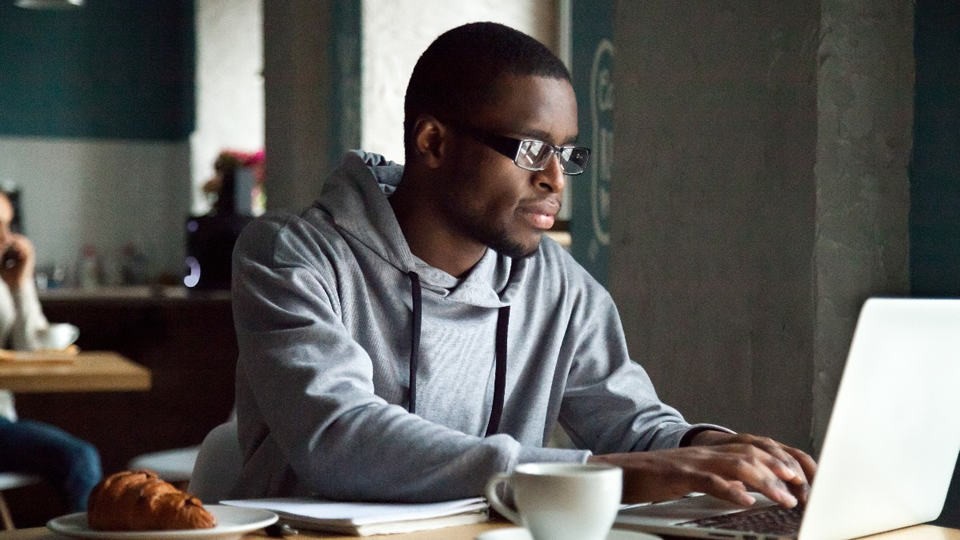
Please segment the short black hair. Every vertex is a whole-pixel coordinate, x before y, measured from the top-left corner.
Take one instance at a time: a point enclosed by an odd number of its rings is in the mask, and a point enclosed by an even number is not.
[[[476,22],[457,27],[447,31],[434,40],[417,61],[409,82],[405,98],[404,138],[406,159],[411,160],[413,125],[419,114],[432,114],[441,119],[468,120],[468,113],[482,104],[489,104],[494,97],[494,87],[499,77],[506,75],[523,76],[539,76],[571,81],[570,74],[563,62],[544,45],[528,35],[504,25],[491,22]]]

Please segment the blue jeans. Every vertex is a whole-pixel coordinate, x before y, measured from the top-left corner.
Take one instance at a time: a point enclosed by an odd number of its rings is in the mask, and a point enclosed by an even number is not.
[[[89,494],[102,477],[100,458],[97,449],[88,442],[73,436],[61,429],[41,422],[26,420],[12,422],[0,416],[0,471],[32,473],[43,477],[61,492],[70,512],[86,511]]]

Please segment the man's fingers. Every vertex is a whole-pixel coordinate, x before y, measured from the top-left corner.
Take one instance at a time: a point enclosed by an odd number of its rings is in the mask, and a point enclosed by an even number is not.
[[[743,482],[735,480],[731,481],[715,474],[709,474],[701,477],[701,481],[699,485],[695,490],[744,506],[749,506],[755,503],[756,499],[748,492]]]
[[[779,477],[787,482],[787,487],[797,503],[802,505],[806,504],[810,489],[810,485],[817,468],[816,463],[808,454],[795,448],[779,444],[774,441],[770,441],[774,445],[764,444],[762,448],[781,463],[774,470]]]
[[[748,443],[762,450],[777,460],[776,462],[771,462],[770,467],[782,480],[797,484],[802,484],[807,482],[807,476],[804,467],[798,460],[796,454],[789,450],[795,450],[782,444],[774,440],[766,437],[749,436]],[[796,451],[798,454],[803,452]]]
[[[749,444],[768,455],[767,466],[777,477],[786,482],[785,491],[789,492],[791,496],[778,498],[770,497],[784,506],[793,506],[793,500],[798,504],[805,504],[810,490],[810,484],[816,471],[816,462],[806,453],[798,449],[784,445],[770,438],[750,435],[742,435],[737,437],[738,442]]]
[[[799,501],[783,478],[792,479],[796,476],[796,472],[773,455],[752,444],[737,444],[718,447],[714,447],[720,455],[714,466],[719,466],[715,472],[728,479],[742,481],[748,489],[762,493],[775,502],[786,507],[794,507]]]
[[[797,461],[801,467],[807,479],[808,483],[812,483],[817,470],[817,465],[815,460],[809,455],[799,449],[788,447],[787,450]]]
[[[611,462],[625,468],[624,485],[624,498],[626,502],[645,502],[682,496],[690,492],[703,492],[740,505],[752,505],[756,500],[750,492],[758,492],[784,507],[792,507],[806,502],[810,479],[816,470],[816,463],[804,452],[775,442],[771,439],[747,435],[737,435],[720,444],[645,452],[596,456],[591,459]]]

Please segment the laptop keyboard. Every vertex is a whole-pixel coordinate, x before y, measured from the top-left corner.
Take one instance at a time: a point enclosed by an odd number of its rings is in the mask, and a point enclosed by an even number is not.
[[[789,509],[777,506],[770,506],[722,515],[699,519],[682,523],[683,526],[723,529],[774,535],[794,535],[798,532],[802,516],[802,510],[799,506]]]

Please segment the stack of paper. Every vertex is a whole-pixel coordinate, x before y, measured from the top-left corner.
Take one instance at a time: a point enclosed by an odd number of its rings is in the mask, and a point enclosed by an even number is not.
[[[417,504],[395,503],[334,502],[313,498],[275,498],[220,501],[226,505],[265,509],[277,513],[282,521],[296,528],[327,531],[362,536],[380,534],[400,533],[482,522],[488,520],[488,505],[482,497],[441,502]]]

